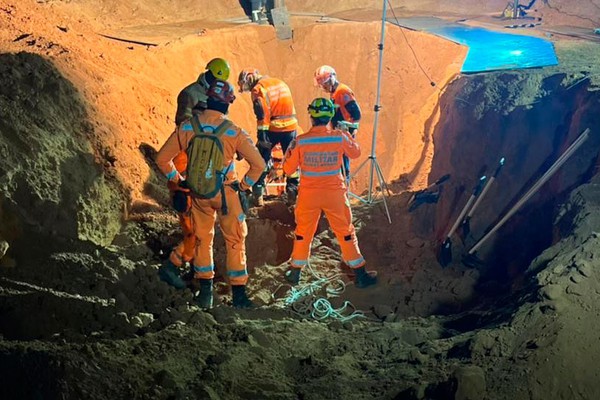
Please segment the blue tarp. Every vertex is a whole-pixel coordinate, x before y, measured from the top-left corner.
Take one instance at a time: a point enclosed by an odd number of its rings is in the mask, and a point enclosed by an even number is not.
[[[412,18],[402,18],[398,20],[387,20],[389,22],[412,29],[428,32],[469,47],[468,53],[461,72],[468,73],[508,69],[515,69],[550,66],[559,64],[551,42],[537,37],[492,31],[483,28],[467,26],[433,17],[414,17]]]
[[[536,37],[496,32],[477,27],[449,26],[435,28],[427,31],[469,47],[468,53],[462,68],[461,72],[469,73],[494,70],[527,68],[557,65],[558,61],[552,42]]]

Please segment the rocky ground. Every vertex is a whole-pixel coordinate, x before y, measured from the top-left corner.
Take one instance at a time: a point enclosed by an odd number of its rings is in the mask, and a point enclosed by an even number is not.
[[[163,1],[139,3],[134,12],[121,2],[110,17],[111,2],[103,2],[100,15],[94,2],[0,2],[0,96],[0,370],[2,399],[95,399],[118,398],[161,399],[499,399],[598,399],[599,323],[600,192],[597,174],[598,132],[600,121],[598,45],[589,42],[556,42],[560,65],[556,68],[462,77],[438,92],[434,89],[409,97],[421,87],[421,73],[402,51],[392,56],[405,61],[390,67],[393,83],[403,90],[403,100],[383,99],[402,116],[383,117],[381,126],[393,134],[410,131],[397,142],[383,141],[384,158],[394,194],[387,199],[393,224],[388,224],[382,203],[353,206],[360,244],[370,268],[379,270],[379,286],[358,291],[340,260],[336,242],[323,220],[319,226],[311,259],[315,275],[306,274],[304,290],[324,276],[334,282],[302,300],[281,279],[292,247],[293,211],[276,199],[249,215],[248,259],[251,278],[249,293],[259,308],[246,311],[231,309],[229,289],[221,277],[217,283],[217,308],[205,313],[194,306],[192,290],[176,291],[158,280],[157,270],[180,237],[174,213],[170,211],[164,180],[153,171],[152,157],[171,125],[172,92],[197,72],[197,65],[174,69],[174,54],[193,55],[199,42],[203,60],[220,44],[230,49],[236,67],[308,50],[311,37],[338,32],[335,26],[316,28],[307,23],[292,49],[279,44],[267,58],[269,44],[256,44],[257,59],[239,53],[241,33],[246,39],[271,41],[272,35],[256,29],[224,29],[222,42],[210,30],[203,39],[178,38],[154,51],[110,42],[95,35],[98,28],[122,28],[127,15],[137,15],[137,24],[156,23],[156,11],[171,6]],[[454,262],[443,270],[437,261],[440,241],[473,183],[473,165],[493,165],[500,150],[511,160],[526,160],[507,168],[497,191],[472,226],[478,235],[543,171],[586,125],[594,137],[480,254],[486,263],[476,270],[459,262],[471,239],[453,238]],[[422,62],[449,82],[465,51],[415,34],[409,39],[435,51]],[[437,205],[427,204],[408,212],[409,188],[421,188],[444,173],[452,173]],[[458,14],[478,2],[470,1],[451,11],[436,2],[407,2],[405,12],[426,9]],[[337,318],[323,314],[318,307],[306,308],[318,298],[327,299],[341,313]],[[215,11],[219,18],[237,16],[238,3],[227,0]],[[314,12],[368,13],[364,10],[346,10],[309,1]],[[277,68],[299,87],[303,78],[288,64]],[[377,24],[352,24],[364,35],[377,39]],[[216,235],[216,267],[223,266],[223,239]],[[252,124],[245,102],[233,115],[248,125]],[[372,103],[371,82],[357,89]],[[355,64],[346,65],[346,76],[360,75]],[[589,10],[593,2],[582,2],[570,11]],[[399,30],[390,42],[399,46],[405,40]],[[367,51],[364,59],[374,69],[376,57]],[[299,98],[314,96],[312,89],[298,90]],[[173,20],[190,5],[182,0]],[[408,143],[397,155],[390,149]],[[368,44],[356,42],[357,53]]]

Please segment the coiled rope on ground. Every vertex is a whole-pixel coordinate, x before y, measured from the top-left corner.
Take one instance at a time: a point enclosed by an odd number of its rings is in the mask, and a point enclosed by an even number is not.
[[[346,300],[340,308],[334,308],[328,299],[340,296],[346,290],[346,285],[340,273],[335,273],[328,276],[318,274],[309,262],[305,269],[314,280],[303,284],[299,284],[295,286],[287,285],[280,285],[271,296],[275,299],[275,295],[281,288],[289,286],[290,288],[289,292],[282,300],[283,307],[288,307],[292,313],[304,318],[311,318],[318,321],[323,321],[329,319],[337,320],[341,322],[345,322],[365,317],[365,313],[357,308],[350,302]]]

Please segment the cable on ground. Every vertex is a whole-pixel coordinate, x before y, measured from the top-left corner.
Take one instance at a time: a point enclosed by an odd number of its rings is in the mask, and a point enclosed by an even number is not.
[[[358,309],[350,302],[346,300],[340,308],[334,308],[328,298],[339,297],[345,290],[346,286],[345,282],[341,279],[342,274],[338,273],[327,276],[318,274],[309,263],[305,269],[314,280],[304,284],[299,284],[295,286],[287,285],[281,285],[273,292],[272,297],[283,287],[290,286],[290,290],[287,296],[283,300],[283,307],[289,307],[291,312],[303,318],[311,318],[318,321],[323,321],[330,318],[343,322],[365,317],[365,313]],[[324,291],[325,297],[321,295]]]

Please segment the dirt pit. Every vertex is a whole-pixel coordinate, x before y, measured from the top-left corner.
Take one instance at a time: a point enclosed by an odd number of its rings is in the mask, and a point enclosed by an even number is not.
[[[223,279],[223,238],[217,235],[215,246],[217,307],[206,313],[194,306],[192,290],[177,291],[158,280],[157,271],[181,236],[166,191],[166,182],[153,166],[153,156],[172,129],[175,94],[194,78],[209,57],[227,55],[235,72],[249,64],[287,81],[293,90],[302,126],[307,127],[304,105],[321,92],[309,85],[314,69],[321,64],[335,64],[341,80],[353,87],[366,112],[359,140],[366,153],[370,150],[380,27],[375,3],[360,11],[365,2],[338,3],[306,2],[316,14],[335,12],[338,18],[304,15],[293,17],[294,40],[277,42],[272,28],[238,24],[225,20],[243,17],[238,1],[220,1],[211,22],[182,21],[191,11],[201,17],[207,2],[151,2],[113,5],[108,2],[0,2],[0,76],[0,366],[2,399],[107,398],[172,399],[597,399],[600,317],[596,296],[600,289],[597,155],[600,148],[596,127],[600,125],[598,47],[595,43],[555,41],[561,65],[553,68],[460,76],[458,72],[467,49],[435,37],[389,26],[384,68],[384,88],[377,156],[393,193],[386,198],[392,225],[381,202],[352,205],[361,248],[370,268],[378,271],[379,285],[365,290],[355,289],[350,271],[342,264],[335,239],[323,218],[316,233],[311,264],[316,277],[306,272],[301,289],[324,278],[336,280],[303,298],[284,283],[283,276],[292,246],[294,211],[277,199],[250,213],[247,245],[251,296],[259,308],[247,311],[233,310],[228,286]],[[588,126],[593,133],[585,144],[477,254],[482,263],[476,267],[464,265],[461,259]],[[492,174],[501,156],[507,164],[472,218],[470,235],[459,229],[452,239],[452,262],[443,269],[439,261],[441,245],[480,176]],[[399,16],[414,15],[421,10],[448,15],[495,11],[496,4],[467,1],[455,6],[411,1],[395,8]],[[411,190],[423,189],[447,173],[452,177],[441,186],[429,189],[439,196],[436,203],[424,203],[410,210]],[[251,133],[255,127],[249,99],[241,94],[230,115]],[[157,46],[112,41],[97,33],[148,35]],[[560,18],[565,2],[539,7],[555,21],[578,21],[577,15]],[[353,181],[352,191],[361,194],[369,182],[366,172]],[[581,2],[572,12],[593,9],[591,2]],[[343,48],[334,40],[321,39],[345,37]]]

